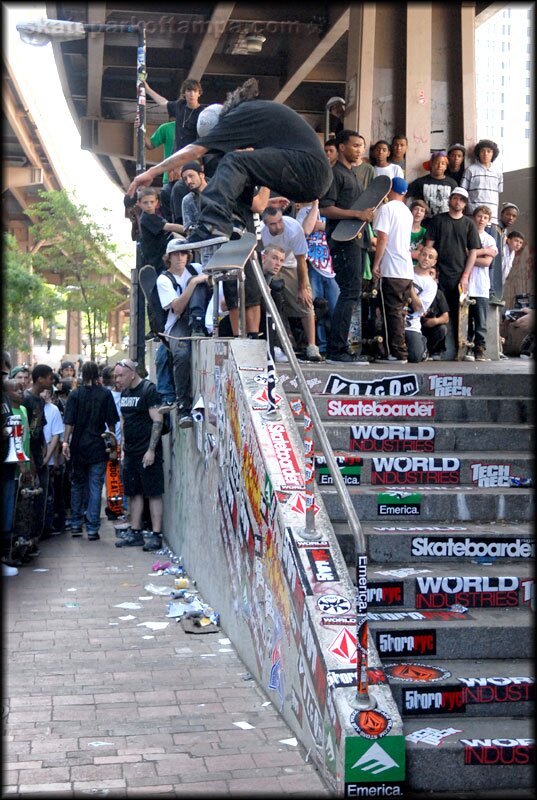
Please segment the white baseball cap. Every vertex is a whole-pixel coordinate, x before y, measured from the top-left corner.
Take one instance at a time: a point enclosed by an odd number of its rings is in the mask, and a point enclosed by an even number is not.
[[[456,195],[457,194],[469,199],[469,197],[468,193],[466,189],[462,187],[455,187],[452,191],[450,196]]]

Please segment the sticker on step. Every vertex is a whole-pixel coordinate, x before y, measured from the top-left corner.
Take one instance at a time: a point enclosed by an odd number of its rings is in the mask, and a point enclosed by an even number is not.
[[[535,685],[533,677],[492,677],[458,677],[459,681],[462,685],[465,702],[469,704],[478,704],[524,702],[533,702],[535,697]]]
[[[404,599],[403,595],[404,589],[404,584],[402,581],[388,582],[381,582],[369,581],[367,589],[368,595],[368,605],[372,607],[385,606],[399,606],[403,605]]]
[[[422,536],[424,537],[413,537],[411,545],[411,554],[413,558],[420,557],[428,559],[433,558],[478,558],[482,557],[497,558],[522,558],[529,559],[534,557],[534,541],[528,537],[510,537],[506,536],[496,540],[488,538],[455,536],[446,538]]]
[[[511,766],[528,766],[535,764],[534,749],[534,738],[473,738],[473,739],[459,739],[464,749],[464,765]]]
[[[373,457],[371,469],[371,485],[430,485],[434,486],[443,485],[451,486],[460,484],[460,459],[452,457],[404,457]]]
[[[373,452],[435,452],[435,428],[431,426],[385,425],[357,425],[351,427],[350,446],[350,451]]]
[[[430,390],[433,392],[435,397],[465,397],[472,396],[472,387],[463,385],[464,376],[446,375],[430,375],[428,377]]]
[[[352,736],[345,739],[345,797],[377,797],[388,796],[392,797],[403,796],[402,787],[393,783],[405,780],[405,741],[403,736],[391,736],[381,742],[372,743],[365,738]]]
[[[334,457],[337,464],[345,486],[356,486],[360,485],[360,478],[363,461],[362,457],[336,455]],[[321,485],[326,486],[334,483],[330,470],[326,462],[325,456],[320,455],[315,457],[315,465],[317,472],[317,482]]]
[[[436,629],[424,629],[420,631],[405,630],[404,634],[391,630],[379,630],[375,631],[376,641],[377,648],[380,654],[393,656],[404,655],[436,655]]]
[[[451,672],[441,667],[414,662],[398,662],[384,665],[384,671],[388,677],[398,681],[410,683],[422,682],[427,683],[433,683],[448,680],[451,676]]]
[[[402,689],[402,712],[408,716],[418,716],[432,714],[465,713],[466,705],[463,686],[458,685],[443,686],[432,689],[423,687]]]
[[[334,398],[327,401],[327,417],[365,417],[382,418],[405,417],[420,417],[432,419],[435,415],[434,400],[384,399],[366,399]]]
[[[438,747],[447,738],[455,734],[463,732],[463,730],[449,727],[449,728],[440,729],[431,727],[426,727],[413,732],[405,736],[406,741],[414,743],[420,743]]]
[[[377,494],[377,512],[379,516],[413,516],[420,515],[421,501],[421,494],[395,491],[390,491]]]
[[[519,578],[506,576],[420,576],[415,579],[416,592],[415,605],[416,609],[447,608],[455,604],[460,604],[468,608],[496,608],[515,607],[519,606]]]
[[[351,713],[350,718],[350,722],[355,731],[362,737],[369,739],[378,739],[387,735],[393,726],[393,722],[386,712],[378,708],[369,710],[356,710]]]
[[[342,669],[330,670],[327,674],[327,684],[329,688],[352,687],[356,687],[357,677],[356,667],[353,669]],[[376,685],[387,684],[387,679],[385,674],[381,667],[372,667],[367,669],[367,675],[369,684]]]
[[[497,464],[471,463],[471,478],[473,484],[483,488],[494,487],[507,487],[511,486],[510,475],[511,464]]]
[[[328,378],[323,391],[324,394],[344,394],[354,396],[384,396],[388,397],[403,396],[413,396],[419,392],[418,376],[410,374],[395,376],[389,376],[376,380],[359,381],[346,378],[332,372]]]

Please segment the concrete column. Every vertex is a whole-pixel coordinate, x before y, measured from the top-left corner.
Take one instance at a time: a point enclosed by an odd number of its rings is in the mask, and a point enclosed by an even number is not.
[[[81,315],[80,311],[69,311],[67,315],[66,336],[65,348],[66,354],[75,355],[81,354],[81,328],[80,321]]]
[[[351,3],[350,8],[350,18],[348,36],[348,47],[346,77],[346,111],[344,123],[346,128],[356,130],[365,137],[367,146],[371,145],[373,86],[376,13],[376,3]]]
[[[432,4],[415,2],[407,4],[406,81],[406,106],[405,113],[408,148],[406,156],[406,174],[411,180],[423,174],[423,162],[429,160],[431,141],[431,81],[432,39]]]
[[[462,2],[461,7],[461,89],[463,128],[463,142],[467,149],[471,153],[476,142],[476,89],[475,66],[475,2]]]

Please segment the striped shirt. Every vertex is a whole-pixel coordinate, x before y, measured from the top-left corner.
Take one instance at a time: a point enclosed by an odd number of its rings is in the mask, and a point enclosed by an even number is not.
[[[471,214],[479,205],[487,205],[492,211],[491,223],[498,223],[498,215],[499,195],[503,190],[503,174],[496,168],[492,165],[487,169],[484,165],[478,162],[473,164],[466,169],[459,185],[467,190],[469,195],[469,200],[466,213]]]

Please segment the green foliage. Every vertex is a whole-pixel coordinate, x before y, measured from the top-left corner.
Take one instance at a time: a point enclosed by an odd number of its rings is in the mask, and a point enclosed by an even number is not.
[[[25,213],[35,221],[30,229],[34,240],[45,243],[33,257],[34,268],[42,272],[47,271],[61,276],[64,307],[68,310],[80,310],[83,315],[91,349],[91,358],[95,359],[95,344],[105,336],[107,314],[126,296],[125,288],[118,282],[114,259],[117,255],[117,247],[107,237],[106,233],[89,215],[86,206],[76,203],[65,190],[57,191],[39,192],[40,200],[27,208]]]
[[[43,318],[47,321],[52,320],[54,316],[63,306],[62,294],[46,283],[41,276],[32,271],[32,255],[19,251],[15,238],[9,234],[4,234],[4,281],[3,304],[3,329],[6,350],[29,350],[30,334],[34,332],[38,320]]]

